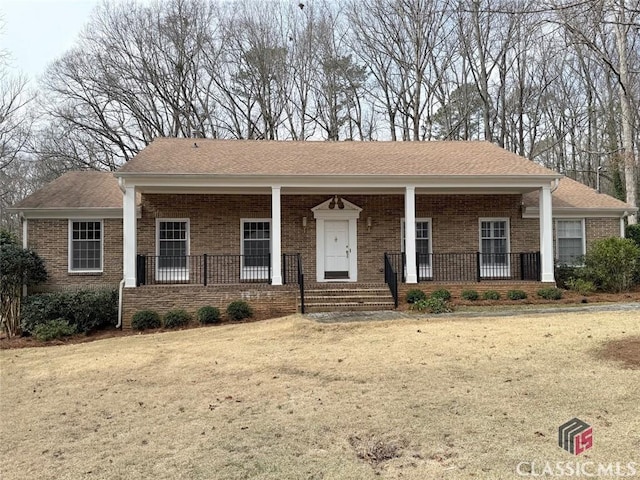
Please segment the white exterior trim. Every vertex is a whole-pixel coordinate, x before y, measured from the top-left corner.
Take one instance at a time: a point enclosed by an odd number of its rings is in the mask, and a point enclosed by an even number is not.
[[[267,280],[269,275],[268,267],[244,267],[244,224],[246,223],[255,222],[268,223],[270,227],[269,249],[271,256],[272,268],[274,263],[273,256],[274,258],[273,247],[273,223],[271,218],[240,218],[240,252],[242,260],[241,268],[240,270],[241,280],[252,279],[250,280],[260,279]]]
[[[101,219],[69,218],[68,221],[68,240],[67,244],[68,252],[68,273],[76,274],[85,273],[102,273],[104,268],[104,223]],[[72,269],[73,261],[73,223],[80,222],[100,222],[100,268],[96,269]]]
[[[125,282],[125,287],[130,288],[136,287],[136,277],[137,233],[137,218],[136,197],[136,186],[127,186],[124,191],[122,212],[123,220],[123,275]]]
[[[20,209],[15,211],[20,213],[24,218],[33,219],[67,219],[72,218],[95,219],[102,219],[123,218],[123,208],[41,208],[35,209]],[[137,206],[136,213],[137,218],[141,218],[141,208]]]
[[[188,257],[190,254],[190,218],[156,218],[155,227],[155,250],[156,260],[154,273],[157,280],[164,281],[185,281],[189,280],[190,268]],[[186,253],[187,259],[185,268],[160,268],[159,264],[160,248],[160,231],[159,226],[161,222],[184,222],[186,225]]]
[[[556,246],[554,254],[555,260],[559,260],[559,238],[558,231],[559,233],[558,225],[558,221],[579,221],[581,224],[582,246],[582,255],[586,254],[586,231],[585,218],[556,218],[554,219],[555,235],[555,244]]]
[[[550,186],[543,186],[539,192],[539,197],[540,213],[539,218],[540,230],[541,282],[555,282],[554,275],[553,231],[552,202],[552,198]]]
[[[354,204],[344,199],[341,199],[344,204],[344,209],[339,209],[336,204],[335,209],[330,209],[329,204],[335,199],[333,197],[311,209],[314,215],[316,222],[316,281],[320,283],[335,281],[339,281],[356,282],[358,273],[357,268],[358,251],[357,248],[357,220],[359,219],[362,209]],[[329,280],[325,279],[325,220],[347,220],[349,225],[348,229],[350,254],[349,255],[349,277],[345,280]]]
[[[418,282],[416,263],[416,249],[415,245],[416,239],[416,231],[415,192],[415,186],[407,186],[405,189],[405,237],[406,275],[405,282],[408,284],[414,284]]]
[[[625,238],[625,237],[626,231],[625,233],[626,228],[624,218],[620,218],[620,236],[621,238]]]
[[[271,237],[270,241],[271,249],[271,285],[282,285],[283,280],[282,278],[281,233],[282,229],[281,224],[281,188],[278,186],[272,186],[272,201],[271,208],[272,212],[271,231]]]
[[[614,209],[582,208],[557,207],[552,209],[553,218],[624,218],[629,214],[630,210]],[[523,211],[522,218],[539,218],[539,207],[525,207]]]

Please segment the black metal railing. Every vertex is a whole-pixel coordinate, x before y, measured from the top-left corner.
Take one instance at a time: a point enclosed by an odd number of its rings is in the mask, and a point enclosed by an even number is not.
[[[231,254],[219,255],[203,254],[201,255],[173,256],[137,255],[137,285],[170,284],[194,284],[205,285],[248,283],[271,284],[271,255],[241,255]],[[282,274],[283,284],[299,284],[302,273],[302,263],[300,254],[282,254]]]
[[[479,282],[489,280],[506,280],[539,281],[541,277],[540,252],[506,253],[490,253],[471,252],[467,253],[434,253],[428,254],[416,253],[416,269],[419,282],[429,281],[446,282]],[[385,253],[396,272],[402,272],[402,282],[406,281],[406,258],[404,253]]]
[[[283,283],[284,285],[291,284],[296,284],[299,286],[300,298],[300,309],[301,313],[305,314],[305,306],[304,275],[301,254],[298,253],[294,254],[282,254],[282,271]]]
[[[397,260],[395,254],[384,253],[384,270],[385,282],[388,286],[390,290],[394,300],[394,305],[396,309],[398,306],[398,271],[394,267],[394,260]]]

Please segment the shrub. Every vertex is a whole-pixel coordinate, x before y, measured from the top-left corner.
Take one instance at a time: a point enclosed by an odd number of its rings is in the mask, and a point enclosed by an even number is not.
[[[75,325],[70,325],[69,322],[62,318],[51,320],[38,324],[35,328],[33,333],[36,338],[41,341],[47,341],[73,335],[76,331]]]
[[[428,297],[427,296],[424,291],[423,291],[419,289],[412,289],[407,292],[407,302],[410,304],[414,304],[419,301],[424,300]]]
[[[537,295],[543,299],[552,300],[560,300],[563,294],[561,289],[553,287],[549,287],[538,290]]]
[[[161,324],[161,320],[159,314],[152,310],[140,310],[133,315],[131,324],[132,328],[136,330],[140,330],[160,328]]]
[[[509,290],[507,293],[507,297],[511,300],[519,300],[526,299],[527,297],[527,293],[521,290]]]
[[[163,323],[164,327],[169,328],[176,328],[187,325],[190,321],[191,317],[185,310],[181,309],[175,309],[167,312],[164,316]]]
[[[199,322],[203,324],[211,324],[216,323],[220,321],[220,312],[218,308],[209,306],[205,306],[198,309],[197,315]]]
[[[479,299],[479,295],[477,291],[473,290],[463,290],[461,294],[462,299],[467,300],[474,301]]]
[[[633,240],[613,237],[595,242],[587,253],[584,260],[584,273],[581,277],[592,281],[604,291],[616,292],[628,291],[633,284],[634,277],[640,268],[640,248]]]
[[[84,290],[57,292],[32,295],[26,297],[22,308],[21,321],[22,328],[25,332],[33,334],[37,325],[56,319],[63,318],[76,327],[77,333],[85,333],[107,327],[116,325],[118,312],[118,295],[115,289]]]
[[[581,295],[586,296],[596,291],[596,285],[591,281],[585,279],[579,278],[572,278],[567,282],[567,286],[570,290],[575,292]]]
[[[442,289],[438,289],[431,293],[430,297],[433,299],[441,299],[445,301],[447,301],[451,299],[451,294],[447,289],[441,288]]]
[[[556,265],[554,274],[557,286],[560,288],[569,289],[568,283],[571,279],[579,276],[581,272],[582,268],[568,265],[564,264],[559,264],[561,265]]]
[[[484,292],[482,296],[483,300],[498,300],[501,298],[500,293],[494,290],[489,290],[485,292]]]
[[[226,312],[230,319],[235,320],[240,320],[248,318],[253,316],[253,311],[247,302],[241,300],[237,300],[230,303],[227,307]]]
[[[640,224],[633,224],[631,225],[627,225],[625,232],[625,237],[632,240],[636,243],[636,245],[640,246]]]
[[[452,312],[453,310],[450,304],[445,300],[441,298],[435,297],[431,297],[426,299],[419,301],[412,305],[412,309],[422,312],[437,314],[446,313]]]

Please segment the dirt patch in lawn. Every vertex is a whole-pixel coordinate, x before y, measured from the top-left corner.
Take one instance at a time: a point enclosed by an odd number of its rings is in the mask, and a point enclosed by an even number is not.
[[[635,337],[625,338],[607,342],[601,350],[597,353],[600,358],[620,362],[625,368],[636,369],[640,369],[640,336]]]

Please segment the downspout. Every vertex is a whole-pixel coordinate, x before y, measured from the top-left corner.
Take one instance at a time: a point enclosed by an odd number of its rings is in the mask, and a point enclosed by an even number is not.
[[[120,281],[119,286],[119,291],[118,312],[118,322],[116,326],[116,328],[121,328],[122,326],[122,318],[123,296],[123,291],[125,280],[124,278]]]
[[[560,179],[555,178],[554,181],[555,185],[550,189],[551,195],[559,187],[559,183]]]

